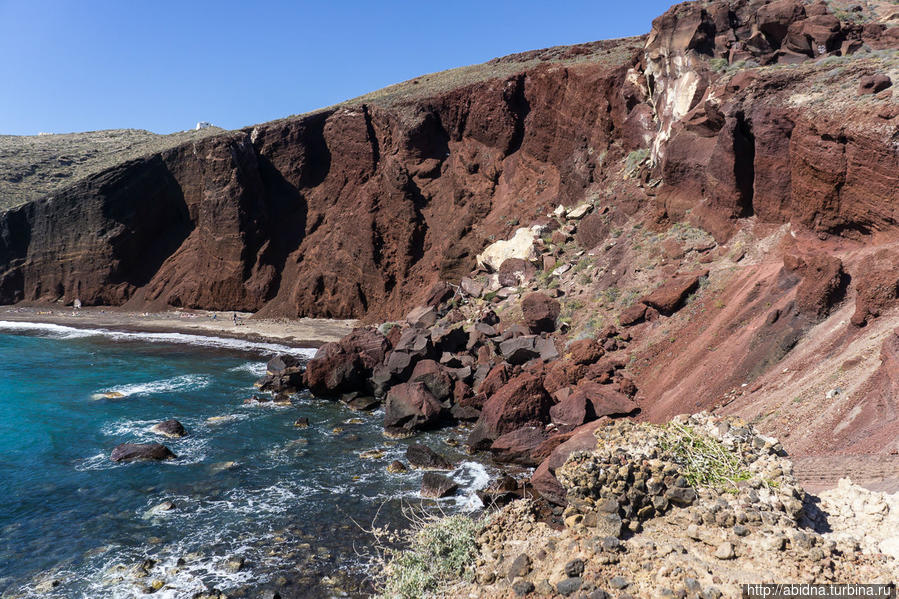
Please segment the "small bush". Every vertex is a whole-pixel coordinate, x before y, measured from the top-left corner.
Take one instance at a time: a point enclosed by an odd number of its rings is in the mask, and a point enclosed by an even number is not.
[[[472,566],[477,553],[476,536],[483,523],[461,514],[442,517],[432,516],[418,520],[406,535],[407,548],[399,550],[387,550],[383,559],[383,573],[378,583],[379,596],[385,599],[418,599],[434,595],[450,583],[459,580],[471,580]]]
[[[737,482],[747,480],[752,476],[740,457],[715,439],[695,432],[692,428],[671,422],[664,427],[664,436],[660,444],[663,450],[672,454],[675,462],[683,466],[685,478],[691,486],[712,488],[717,491],[738,490]]]
[[[632,176],[648,159],[650,155],[650,148],[643,148],[637,150],[631,151],[626,158],[625,169],[625,174],[628,176]]]

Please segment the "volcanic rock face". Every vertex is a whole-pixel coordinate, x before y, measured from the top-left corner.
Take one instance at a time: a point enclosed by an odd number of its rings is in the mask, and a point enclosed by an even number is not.
[[[95,173],[51,195],[0,214],[0,302],[80,300],[85,304],[125,304],[134,308],[173,306],[258,311],[265,315],[379,318],[396,315],[423,301],[428,285],[439,278],[459,281],[494,238],[504,237],[552,205],[574,205],[610,189],[612,163],[649,147],[658,213],[673,220],[688,216],[722,240],[732,235],[738,218],[754,216],[769,222],[794,222],[820,231],[857,235],[894,229],[893,206],[899,201],[893,132],[869,113],[821,117],[805,99],[779,97],[780,90],[809,74],[801,68],[730,73],[753,65],[794,64],[827,55],[849,55],[863,48],[895,48],[897,27],[841,22],[822,4],[807,6],[794,0],[721,0],[677,5],[656,20],[648,39],[636,38],[536,51],[499,59],[482,66],[416,79],[336,108],[204,138]],[[577,236],[589,247],[601,243],[610,230],[608,219],[598,212],[584,219]],[[861,73],[872,93],[889,93],[883,73]],[[629,214],[638,208],[642,199],[629,193],[613,199]]]
[[[530,212],[564,197],[573,203],[598,176],[598,155],[611,147],[615,125],[626,117],[624,102],[618,95],[626,59],[640,48],[639,38],[558,50],[499,61],[461,83],[439,80],[427,86],[432,92],[386,93],[346,106],[211,137],[123,164],[92,176],[44,200],[30,203],[0,215],[0,302],[80,300],[85,304],[126,304],[131,307],[172,306],[259,311],[269,315],[345,317],[390,315],[415,305],[426,286],[439,277],[457,280],[469,271],[487,236],[506,231],[503,219],[523,196]]]

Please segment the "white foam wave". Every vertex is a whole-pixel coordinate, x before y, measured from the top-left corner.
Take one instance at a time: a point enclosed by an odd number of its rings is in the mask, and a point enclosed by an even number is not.
[[[483,464],[475,462],[463,462],[456,470],[451,477],[460,485],[460,492],[453,498],[458,508],[464,511],[475,511],[485,507],[476,492],[485,489],[490,481],[490,475],[487,469]]]
[[[247,372],[258,378],[266,374],[267,370],[267,366],[265,362],[248,362],[241,365],[230,368],[228,372]]]
[[[118,341],[133,341],[199,345],[209,347],[253,352],[270,355],[285,353],[305,358],[312,358],[317,350],[310,348],[297,348],[281,344],[261,342],[230,338],[181,333],[154,333],[144,332],[140,333],[116,331],[105,329],[79,328],[53,324],[12,321],[0,321],[0,331],[31,333],[41,333],[45,336],[60,338],[78,338],[94,336],[103,336]]]
[[[91,330],[80,329],[66,326],[47,323],[19,322],[20,321],[0,321],[0,331],[8,331],[14,333],[20,332],[31,333],[42,333],[46,336],[51,337],[72,338],[92,336],[97,334]]]
[[[99,390],[93,397],[102,398],[108,394],[117,397],[141,396],[172,392],[179,392],[203,389],[211,384],[212,380],[210,376],[202,375],[183,375],[145,383],[128,384]]]

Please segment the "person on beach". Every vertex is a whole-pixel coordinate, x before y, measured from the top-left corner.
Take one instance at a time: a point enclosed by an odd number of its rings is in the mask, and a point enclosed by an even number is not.
[[[80,298],[76,298],[73,303],[73,316],[77,315],[78,311],[81,309],[82,305]]]

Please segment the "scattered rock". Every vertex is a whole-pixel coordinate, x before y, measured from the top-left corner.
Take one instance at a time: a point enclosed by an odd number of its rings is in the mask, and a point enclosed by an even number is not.
[[[458,489],[458,485],[451,479],[435,472],[425,472],[422,479],[421,496],[431,498],[444,498],[455,494]]]
[[[532,333],[549,332],[555,331],[556,325],[556,321],[560,313],[561,308],[558,301],[540,292],[535,292],[529,294],[523,298],[521,305],[524,321],[526,325]]]
[[[441,419],[444,407],[427,388],[422,382],[415,383],[404,383],[391,388],[386,398],[384,425],[387,429],[401,428],[409,431],[431,427],[437,424]]]
[[[170,419],[156,424],[151,427],[151,432],[172,438],[179,438],[184,437],[187,433],[182,424],[177,419]]]
[[[146,444],[124,443],[115,447],[111,453],[110,459],[115,462],[148,461],[160,461],[177,458],[171,450],[165,446],[160,444]]]
[[[406,453],[406,458],[411,466],[414,468],[430,470],[454,470],[454,465],[445,458],[426,446],[418,444],[413,444],[408,447]]]

